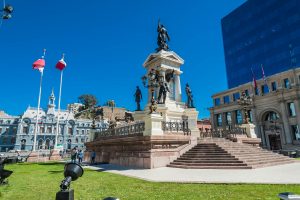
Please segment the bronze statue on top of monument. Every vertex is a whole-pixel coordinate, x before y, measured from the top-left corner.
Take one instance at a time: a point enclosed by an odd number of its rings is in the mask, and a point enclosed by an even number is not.
[[[167,42],[168,41],[170,41],[170,38],[167,32],[167,29],[163,26],[165,25],[160,24],[160,22],[159,20],[157,29],[158,35],[157,40],[158,48],[156,48],[157,53],[158,52],[161,50],[163,50],[168,51],[169,49]]]

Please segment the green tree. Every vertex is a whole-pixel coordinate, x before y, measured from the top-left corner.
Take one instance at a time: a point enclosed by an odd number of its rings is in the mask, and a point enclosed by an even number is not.
[[[85,109],[89,109],[95,107],[98,102],[97,98],[94,95],[90,94],[84,94],[78,97],[78,101],[84,105]]]

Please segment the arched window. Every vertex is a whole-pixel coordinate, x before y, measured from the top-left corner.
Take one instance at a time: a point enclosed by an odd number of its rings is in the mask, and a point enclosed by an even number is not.
[[[265,117],[264,121],[275,121],[279,119],[279,115],[275,112],[271,111],[267,113]]]
[[[50,139],[46,139],[45,145],[45,149],[49,149],[50,147]]]

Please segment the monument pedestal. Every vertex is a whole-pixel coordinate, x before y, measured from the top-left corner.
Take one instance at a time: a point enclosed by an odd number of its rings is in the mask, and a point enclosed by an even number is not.
[[[49,156],[47,156],[39,155],[41,154],[37,151],[32,151],[29,155],[27,159],[27,162],[45,162],[49,161]]]
[[[55,161],[62,160],[60,153],[61,150],[59,149],[53,149],[50,151],[50,155],[49,160]]]
[[[191,132],[191,136],[198,137],[200,137],[200,132],[197,126],[198,112],[196,109],[197,108],[186,108],[184,112],[184,113],[188,118],[188,126]]]
[[[242,123],[241,128],[245,128],[246,130],[246,131],[248,138],[257,138],[257,136],[255,132],[255,125],[251,123],[246,123],[248,124],[243,124]]]
[[[156,113],[152,113],[152,114],[147,115],[144,117],[145,125],[145,130],[143,135],[145,136],[150,135],[163,135],[162,124],[163,118],[160,114]]]

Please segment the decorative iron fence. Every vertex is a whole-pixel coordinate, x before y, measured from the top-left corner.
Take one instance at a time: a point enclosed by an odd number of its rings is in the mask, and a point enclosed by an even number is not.
[[[236,127],[228,129],[212,129],[208,131],[202,131],[200,132],[200,136],[201,138],[210,137],[224,138],[233,137],[237,137],[237,135],[247,135],[246,130],[246,128]]]
[[[167,122],[163,121],[162,124],[162,130],[165,132],[174,133],[178,133],[182,132],[185,135],[191,135],[191,131],[188,127],[188,123],[187,121],[177,122]]]
[[[142,136],[145,129],[145,122],[141,121],[139,121],[133,124],[129,124],[124,126],[120,126],[112,129],[108,129],[103,131],[97,132],[95,134],[94,140],[96,140],[105,137],[114,137],[133,136]]]

